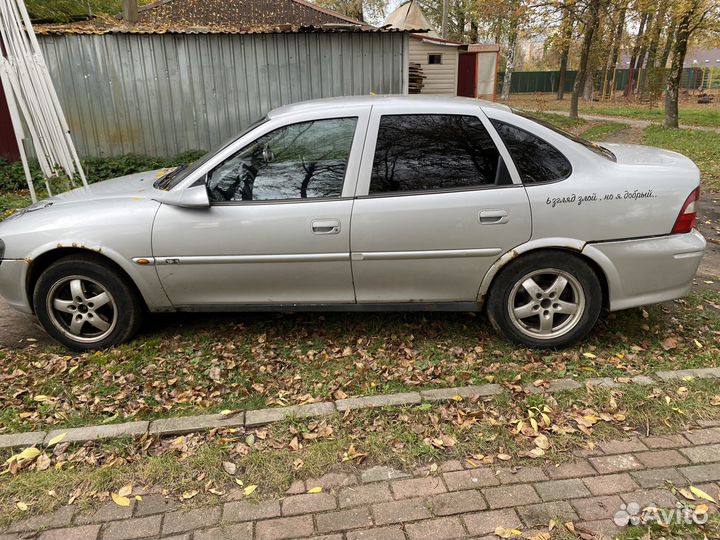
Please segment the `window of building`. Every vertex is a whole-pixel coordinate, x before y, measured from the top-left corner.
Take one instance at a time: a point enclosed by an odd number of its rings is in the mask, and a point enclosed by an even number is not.
[[[428,64],[442,64],[442,54],[429,54],[428,57]]]

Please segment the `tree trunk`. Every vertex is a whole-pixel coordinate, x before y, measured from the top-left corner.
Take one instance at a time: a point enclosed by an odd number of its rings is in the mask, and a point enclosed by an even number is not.
[[[627,96],[632,94],[632,89],[634,81],[634,70],[636,62],[640,49],[645,28],[649,15],[643,13],[640,24],[631,56],[629,66],[630,70],[630,74],[624,94]]]
[[[562,45],[560,61],[558,87],[556,97],[557,100],[563,100],[565,90],[564,90],[569,54],[574,23],[573,25],[572,15],[569,10],[567,10],[563,20],[561,33]]]
[[[501,93],[501,99],[507,101],[510,96],[512,75],[514,68],[516,52],[517,38],[517,28],[512,28],[508,40],[508,48],[507,53],[506,66]]]
[[[668,4],[665,0],[661,0],[657,16],[654,24],[651,30],[650,36],[650,40],[647,51],[646,68],[654,68],[656,65],[657,53],[662,29],[666,24],[666,17]]]
[[[584,87],[587,74],[587,70],[594,33],[599,21],[599,16],[603,0],[591,0],[589,7],[589,15],[585,25],[585,34],[583,40],[579,65],[571,96],[570,113],[570,118],[578,118],[578,113],[579,97]]]
[[[689,9],[681,18],[676,31],[675,43],[673,47],[673,55],[671,68],[667,83],[665,102],[665,126],[671,128],[679,128],[679,113],[678,109],[679,91],[684,62],[687,51],[689,38],[691,33],[690,28],[690,21],[694,14],[694,9]]]
[[[138,20],[138,9],[137,0],[123,0],[123,17],[124,21],[128,24],[136,24]]]
[[[622,42],[622,38],[625,25],[626,9],[627,9],[624,5],[619,12],[619,19],[616,28],[615,34],[613,38],[613,43],[608,68],[607,77],[610,82],[607,89],[610,96],[614,96],[615,87],[616,67],[619,57],[620,49]]]
[[[657,63],[659,68],[665,69],[667,65],[668,59],[674,42],[675,36],[675,31],[669,28],[668,27],[666,41],[664,46],[663,51]]]
[[[448,22],[449,4],[449,0],[443,0],[442,9],[442,27],[441,31],[443,40],[448,38]]]
[[[592,100],[593,90],[594,92],[595,77],[594,70],[589,69],[585,78],[585,82],[583,92],[583,100],[588,101]]]

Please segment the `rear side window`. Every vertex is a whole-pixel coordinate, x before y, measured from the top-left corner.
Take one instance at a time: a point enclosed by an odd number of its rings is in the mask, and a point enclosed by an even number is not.
[[[498,132],[512,158],[524,184],[534,184],[558,181],[569,177],[572,172],[571,164],[563,154],[553,146],[542,139],[518,127],[494,119],[490,121]]]
[[[415,115],[387,115],[382,117],[380,122],[369,194],[429,191],[507,184],[511,182],[498,151],[489,134],[479,119],[475,116],[419,114]]]

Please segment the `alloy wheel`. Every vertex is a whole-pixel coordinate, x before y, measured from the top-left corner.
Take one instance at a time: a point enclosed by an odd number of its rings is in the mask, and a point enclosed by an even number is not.
[[[53,284],[47,297],[47,311],[53,325],[70,339],[84,343],[92,343],[101,341],[113,331],[116,325],[118,315],[115,301],[110,293],[98,282],[90,278],[78,275],[73,275],[61,279]]]
[[[514,326],[525,335],[538,339],[553,339],[570,332],[579,322],[584,314],[586,303],[585,293],[578,280],[572,275],[562,270],[551,268],[546,268],[529,273],[519,280],[512,290],[508,299],[508,311],[510,319]]]

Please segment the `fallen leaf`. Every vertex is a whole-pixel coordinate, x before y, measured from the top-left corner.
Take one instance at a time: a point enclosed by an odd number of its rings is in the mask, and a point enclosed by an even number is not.
[[[234,462],[223,462],[223,470],[230,475],[235,475],[237,470],[237,466]]]
[[[184,491],[182,494],[182,498],[186,500],[188,500],[193,498],[199,493],[198,490],[187,490],[189,491]]]
[[[511,456],[508,454],[502,453],[497,455],[497,458],[503,461],[507,461],[511,460]]]
[[[35,463],[35,471],[42,471],[46,470],[50,467],[51,463],[51,459],[45,454],[41,454],[37,459]]]
[[[5,465],[15,462],[34,459],[42,453],[38,448],[34,447],[30,447],[25,449],[21,452],[12,456],[6,460]]]
[[[703,515],[707,513],[709,509],[708,505],[704,504],[700,504],[695,507],[694,512],[695,514],[699,515]]]
[[[583,356],[590,359],[594,359],[598,357],[594,354],[590,352],[586,352],[582,354],[584,355]]]
[[[541,449],[546,450],[550,447],[550,443],[548,437],[543,434],[539,434],[533,441],[536,446]]]
[[[128,497],[132,492],[133,486],[131,485],[125,485],[118,491],[118,495],[122,496],[123,497]]]
[[[682,495],[682,496],[689,500],[694,500],[696,499],[694,495],[690,492],[687,490],[683,488],[682,488],[677,491]]]
[[[67,433],[63,433],[54,437],[48,442],[47,446],[48,448],[53,446],[59,443],[64,440],[67,435]]]
[[[16,505],[19,510],[23,512],[26,512],[29,508],[29,507],[25,502],[19,501],[21,502],[17,502]]]
[[[716,503],[716,500],[711,496],[702,490],[694,486],[690,486],[690,491],[696,496],[713,503]]]
[[[111,493],[111,497],[114,502],[119,506],[124,507],[129,507],[130,505],[130,500],[126,497],[115,493]]]
[[[315,487],[308,490],[307,493],[310,494],[321,493],[322,491],[322,487],[318,487],[320,486],[316,487]]]
[[[515,529],[511,529],[499,526],[495,530],[495,534],[500,537],[505,539],[510,538],[513,536],[518,536],[522,535],[522,531]]]
[[[248,486],[244,488],[244,494],[247,498],[248,497],[253,494],[256,490],[257,489],[257,485],[248,485]]]

